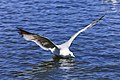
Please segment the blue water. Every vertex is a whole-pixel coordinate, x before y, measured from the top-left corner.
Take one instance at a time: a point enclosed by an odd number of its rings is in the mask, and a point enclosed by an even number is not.
[[[0,80],[120,80],[120,0],[0,0]],[[74,33],[83,28],[89,24],[93,21],[102,16],[105,15],[105,17],[93,27],[80,34],[74,41],[70,49],[74,54],[77,57],[73,59],[67,59],[53,60],[52,55],[49,51],[45,51],[37,46],[35,43],[24,40],[17,32],[16,27],[20,27],[28,31],[45,36],[56,43],[56,44],[60,44],[68,40]]]

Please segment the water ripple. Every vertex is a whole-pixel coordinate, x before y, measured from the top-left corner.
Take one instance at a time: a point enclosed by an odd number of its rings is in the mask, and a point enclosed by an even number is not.
[[[115,0],[105,0],[101,1],[87,0],[88,1],[80,0],[63,0],[65,1],[57,0],[52,1],[48,0],[28,0],[30,1],[22,0],[2,0],[0,3],[0,60],[0,79],[3,80],[44,80],[100,80],[120,80],[120,68],[119,64],[120,64],[120,37],[119,25],[120,19],[120,14],[119,5],[120,7],[119,1]],[[77,37],[70,48],[73,53],[75,54],[76,58],[71,60],[67,59],[53,60],[50,52],[45,51],[38,47],[35,43],[24,40],[18,33],[16,27],[20,27],[25,29],[28,31],[45,36],[56,43],[56,44],[60,44],[68,40],[74,33],[83,28],[102,15],[106,16],[99,23],[90,29],[84,32]]]

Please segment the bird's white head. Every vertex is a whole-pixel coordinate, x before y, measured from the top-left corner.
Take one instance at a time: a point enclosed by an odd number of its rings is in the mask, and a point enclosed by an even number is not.
[[[64,45],[59,45],[58,48],[59,46],[60,51],[59,55],[63,57],[74,58],[75,57],[73,53],[69,50],[69,48]]]
[[[63,49],[61,50],[60,51],[60,55],[64,57],[70,57],[74,58],[75,57],[73,53],[68,49]]]

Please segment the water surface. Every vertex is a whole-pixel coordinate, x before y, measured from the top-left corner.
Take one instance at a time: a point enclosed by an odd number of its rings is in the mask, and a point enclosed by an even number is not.
[[[0,74],[0,80],[120,80],[120,5],[119,0],[92,0],[36,0],[1,0],[0,3]],[[71,47],[71,51],[75,54],[76,58],[72,59],[67,59],[53,60],[52,55],[49,51],[45,51],[38,47],[35,43],[24,40],[17,32],[16,27],[20,27],[25,29],[28,31],[45,36],[56,43],[56,44],[60,44],[64,42],[70,38],[74,33],[83,28],[89,24],[94,20],[102,16],[102,15],[106,15],[103,19],[93,27],[82,33],[76,38]]]

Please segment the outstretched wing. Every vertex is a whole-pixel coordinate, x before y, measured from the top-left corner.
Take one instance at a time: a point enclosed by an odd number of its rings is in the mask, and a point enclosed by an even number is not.
[[[57,48],[57,46],[52,42],[48,39],[42,36],[28,32],[20,28],[18,28],[19,32],[25,40],[32,41],[36,43],[38,45],[45,50],[51,50]]]
[[[98,19],[94,21],[90,24],[81,30],[76,33],[66,42],[61,45],[62,46],[64,46],[69,47],[74,39],[82,32],[86,30],[94,25],[100,20],[105,16],[103,16]]]

